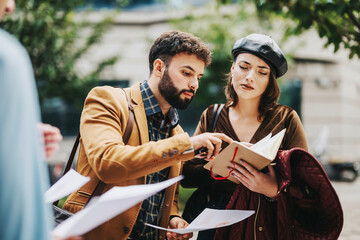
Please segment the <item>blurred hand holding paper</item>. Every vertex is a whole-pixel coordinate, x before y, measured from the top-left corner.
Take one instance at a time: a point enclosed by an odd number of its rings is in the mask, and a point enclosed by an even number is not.
[[[65,238],[72,236],[80,236],[84,234],[108,220],[116,216],[154,194],[168,187],[181,180],[184,176],[180,176],[159,183],[153,184],[137,185],[122,187],[113,187],[102,195],[95,201],[94,201],[85,208],[63,222],[54,229],[52,233],[55,236]]]
[[[240,142],[234,141],[221,152],[217,156],[214,160],[210,161],[204,165],[204,168],[212,171],[212,173],[217,174],[223,177],[228,177],[228,179],[236,183],[239,183],[239,180],[229,174],[228,168],[234,167],[232,161],[239,163],[240,159],[246,161],[256,169],[261,170],[269,164],[274,160],[276,156],[281,143],[287,129],[282,130],[274,136],[271,136],[271,133],[267,136],[250,147],[246,146]]]
[[[45,192],[45,202],[47,203],[51,203],[64,197],[77,190],[90,180],[90,178],[81,175],[71,168],[66,174],[62,177],[53,185]]]
[[[199,231],[227,226],[228,226],[241,221],[251,216],[255,212],[252,210],[222,210],[205,208],[203,212],[190,223],[186,228],[174,229],[168,229],[146,223],[146,225],[159,229],[163,230],[177,233],[182,234]]]

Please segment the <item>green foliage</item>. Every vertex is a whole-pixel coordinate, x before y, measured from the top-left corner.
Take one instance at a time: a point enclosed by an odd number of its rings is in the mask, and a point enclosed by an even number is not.
[[[16,0],[17,8],[15,13],[8,17],[3,19],[2,28],[15,35],[25,47],[30,55],[34,70],[40,97],[40,101],[49,98],[59,97],[67,102],[71,102],[76,105],[80,106],[88,91],[97,84],[100,72],[107,66],[114,64],[118,57],[114,57],[105,60],[99,64],[95,70],[86,76],[80,76],[75,72],[75,63],[88,52],[89,48],[100,41],[105,31],[112,23],[112,18],[111,16],[99,22],[93,23],[86,20],[86,11],[78,13],[74,10],[84,5],[85,0],[64,0],[60,1],[48,0]]]
[[[234,21],[235,15],[222,15],[219,10],[218,5],[211,5],[206,10],[206,14],[202,14],[200,15],[194,12],[182,19],[177,19],[172,21],[176,28],[186,32],[190,32],[199,37],[210,45],[213,55],[213,59],[211,65],[207,68],[206,68],[204,77],[200,81],[200,86],[198,91],[194,100],[194,105],[209,105],[218,102],[224,102],[225,98],[223,92],[223,88],[226,84],[225,77],[225,73],[229,72],[231,65],[231,55],[230,51],[236,37],[231,32],[230,28],[224,27]]]
[[[325,46],[333,45],[335,53],[342,46],[350,51],[349,57],[357,56],[360,57],[360,0],[300,0],[296,1],[290,0],[275,1],[269,0],[255,0],[257,8],[260,14],[267,15],[274,13],[293,20],[295,24],[294,26],[287,29],[287,34],[288,36],[301,34],[304,31],[312,27],[316,28],[320,37],[326,38],[327,42]]]
[[[59,201],[57,206],[60,208],[62,208],[66,201],[68,196],[66,196],[61,199]]]
[[[179,200],[178,205],[180,213],[181,212],[183,212],[186,203],[189,198],[196,189],[197,188],[184,188],[181,186],[179,186]]]

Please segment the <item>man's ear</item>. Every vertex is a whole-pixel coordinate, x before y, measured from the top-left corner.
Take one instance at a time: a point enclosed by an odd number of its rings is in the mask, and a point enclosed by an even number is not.
[[[166,65],[165,64],[161,59],[156,59],[153,64],[153,73],[155,76],[162,77],[163,73],[165,70]]]

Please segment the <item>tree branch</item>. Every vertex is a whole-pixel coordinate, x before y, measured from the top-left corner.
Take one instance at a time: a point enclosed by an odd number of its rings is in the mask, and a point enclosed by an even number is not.
[[[353,13],[352,12],[350,8],[348,8],[347,11],[347,13],[350,19],[357,28],[359,31],[360,29],[360,24],[357,20]]]

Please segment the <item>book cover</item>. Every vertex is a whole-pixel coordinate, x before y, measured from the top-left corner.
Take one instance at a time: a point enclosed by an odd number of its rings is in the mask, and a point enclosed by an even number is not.
[[[240,142],[234,141],[218,154],[218,156],[213,160],[204,165],[204,168],[210,171],[214,174],[219,175],[223,177],[228,177],[228,179],[236,183],[240,182],[234,177],[230,175],[229,167],[232,168],[234,163],[239,163],[240,159],[248,163],[258,170],[260,170],[264,168],[268,165],[274,160],[276,156],[281,143],[287,129],[284,129],[272,137],[271,132],[270,134],[250,147],[247,146]]]

